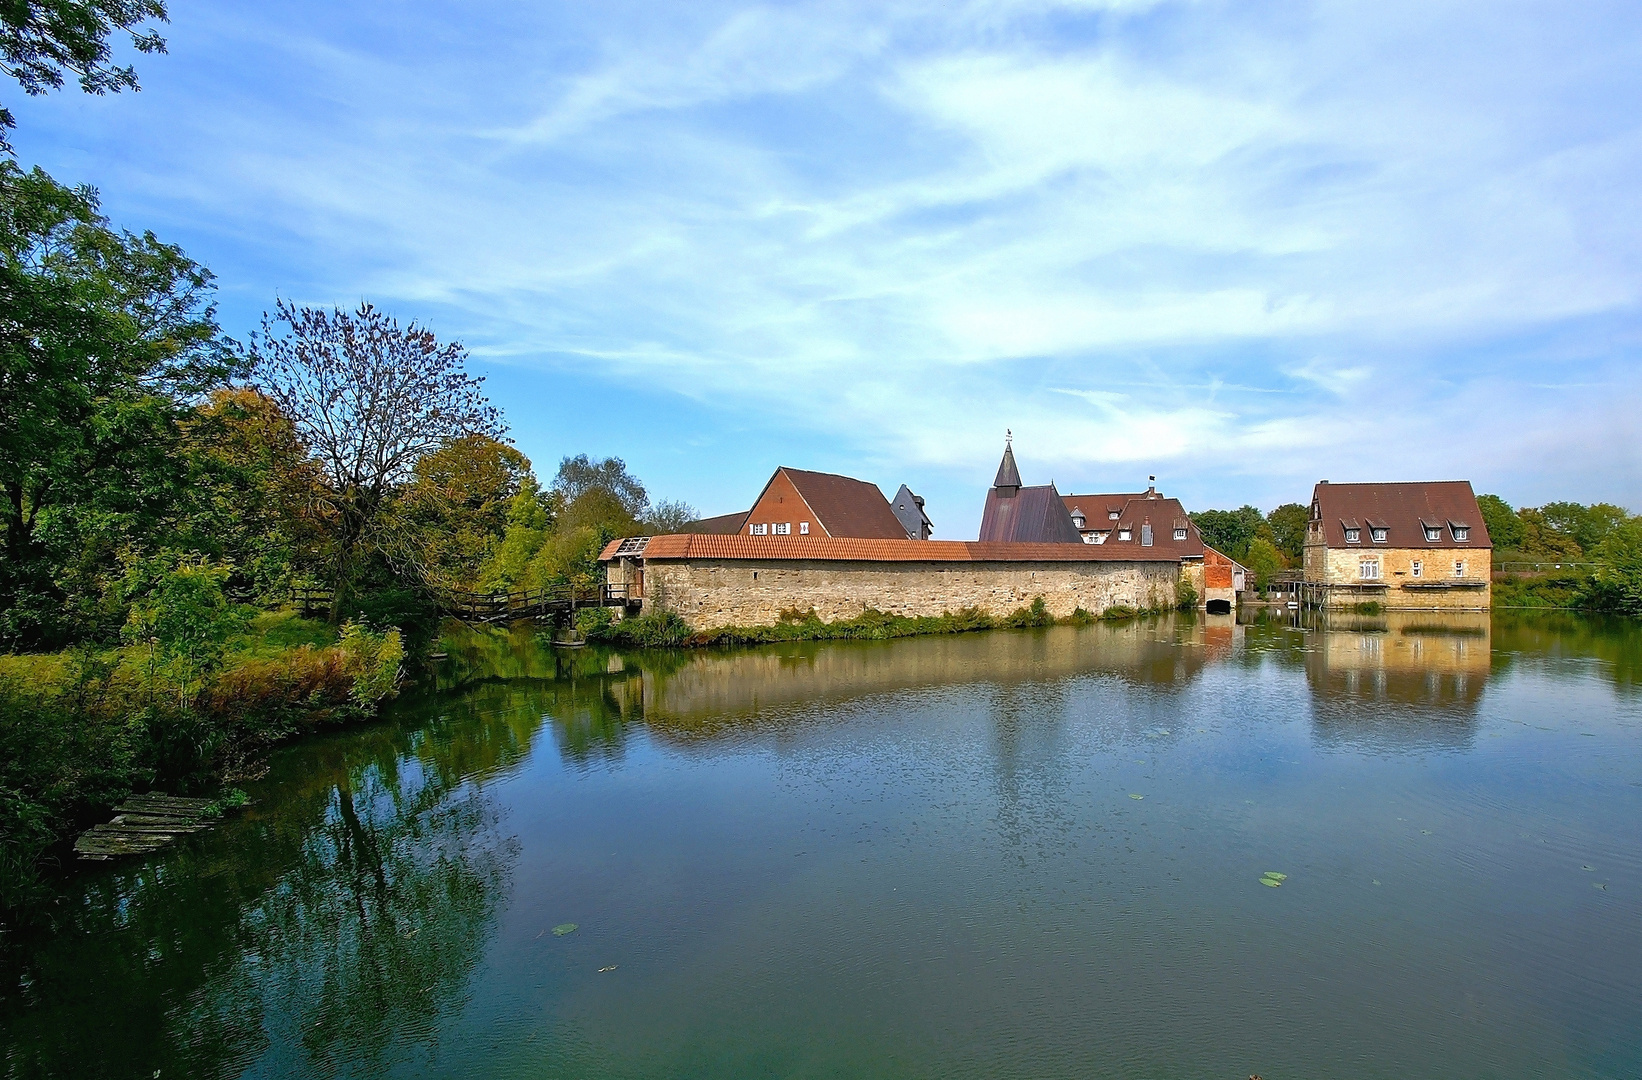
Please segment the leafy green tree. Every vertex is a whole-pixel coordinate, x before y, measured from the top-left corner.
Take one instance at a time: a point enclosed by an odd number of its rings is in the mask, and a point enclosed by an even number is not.
[[[1594,551],[1614,528],[1628,520],[1630,516],[1624,508],[1604,503],[1585,505],[1573,502],[1561,501],[1545,504],[1540,510],[1547,524],[1560,533],[1571,538],[1584,552]]]
[[[1264,592],[1275,578],[1286,566],[1282,553],[1269,541],[1257,536],[1249,545],[1244,562],[1249,571],[1254,575],[1257,589]]]
[[[679,533],[690,523],[699,519],[701,515],[696,508],[681,500],[663,500],[651,506],[645,514],[641,526],[644,532],[651,535],[663,535]]]
[[[175,450],[184,399],[220,383],[233,367],[218,339],[210,272],[152,235],[115,231],[101,214],[94,190],[62,186],[38,169],[26,173],[9,161],[0,161],[0,502],[4,557],[0,570],[0,641],[15,646],[48,644],[65,636],[75,594],[84,596],[108,569],[118,548],[163,531],[182,504],[183,475]]]
[[[415,463],[457,439],[477,435],[499,440],[506,431],[501,417],[482,392],[483,379],[466,372],[467,351],[458,343],[441,343],[431,331],[413,323],[406,327],[366,303],[353,312],[300,307],[280,300],[244,353],[255,385],[292,420],[318,465],[335,523],[328,545],[328,575],[336,593],[330,618],[336,624],[350,604],[356,582],[372,556],[404,551],[404,536],[394,531],[405,519],[390,513],[392,496],[412,478]]]
[[[1517,512],[1523,526],[1523,536],[1521,549],[1524,553],[1543,559],[1578,559],[1584,551],[1573,537],[1548,519],[1544,512],[1535,508],[1524,507]]]
[[[62,87],[65,73],[76,75],[83,92],[94,94],[139,89],[135,69],[113,65],[109,39],[116,31],[126,32],[135,50],[147,54],[165,52],[165,41],[145,23],[167,21],[167,11],[162,0],[8,0],[0,5],[0,67],[32,97]],[[0,105],[0,151],[11,153],[8,132],[15,127],[15,118],[8,108]]]
[[[128,643],[147,649],[149,683],[175,694],[178,710],[191,711],[209,678],[220,666],[230,639],[245,628],[247,615],[227,599],[222,587],[229,574],[229,567],[204,559],[164,555],[137,561],[128,569],[126,580],[133,600],[123,635]]]
[[[1609,530],[1593,553],[1598,566],[1592,580],[1591,597],[1595,606],[1621,612],[1634,617],[1642,617],[1642,518],[1631,517]]]
[[[1201,511],[1190,515],[1207,545],[1246,565],[1249,544],[1258,535],[1259,529],[1267,523],[1256,507],[1246,505],[1235,511],[1215,510]]]
[[[618,503],[628,519],[635,522],[645,514],[649,503],[647,491],[642,483],[628,471],[623,459],[613,457],[594,462],[585,454],[562,459],[553,487],[566,504],[573,503],[589,492],[601,491]]]
[[[403,523],[386,531],[397,539],[396,550],[404,553],[426,583],[447,590],[470,590],[477,585],[482,569],[504,537],[509,524],[510,506],[527,481],[535,488],[530,462],[521,452],[487,435],[470,435],[455,440],[420,459],[413,468],[413,478],[400,495],[394,512]]]
[[[1497,550],[1521,550],[1525,537],[1524,522],[1513,508],[1498,495],[1484,494],[1476,500],[1491,541]]]
[[[1266,521],[1272,533],[1270,540],[1286,559],[1292,562],[1301,558],[1310,516],[1309,507],[1296,503],[1288,503],[1279,506],[1267,515]]]

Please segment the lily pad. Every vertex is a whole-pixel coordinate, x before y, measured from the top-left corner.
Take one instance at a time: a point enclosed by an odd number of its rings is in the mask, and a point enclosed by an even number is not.
[[[1138,800],[1143,800],[1145,796],[1140,794],[1131,793],[1129,796],[1131,799]]]
[[[1287,875],[1283,873],[1272,871],[1267,871],[1261,877],[1278,882],[1286,881]]]
[[[1258,879],[1262,885],[1274,888],[1282,886],[1282,881],[1276,879],[1265,877]]]
[[[574,932],[578,929],[578,924],[572,923],[565,923],[557,925],[552,928],[552,933],[556,936],[564,936]]]

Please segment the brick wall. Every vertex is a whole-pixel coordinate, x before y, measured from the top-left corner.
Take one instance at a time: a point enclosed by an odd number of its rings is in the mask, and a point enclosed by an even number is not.
[[[774,623],[783,610],[814,611],[826,621],[859,616],[866,607],[905,616],[935,616],[973,606],[994,615],[1005,615],[1041,596],[1052,615],[1063,618],[1079,607],[1096,615],[1113,606],[1172,607],[1181,565],[1171,562],[1086,562],[1064,563],[992,562],[933,563],[843,562],[812,560],[691,559],[647,561],[645,610],[663,607],[676,612],[694,629]]]

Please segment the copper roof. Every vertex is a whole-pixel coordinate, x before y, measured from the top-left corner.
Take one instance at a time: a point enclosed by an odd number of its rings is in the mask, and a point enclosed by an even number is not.
[[[708,534],[737,534],[745,525],[750,511],[739,512],[701,519],[687,523],[683,528],[685,532]]]
[[[907,531],[895,514],[888,501],[876,485],[845,476],[783,467],[776,472],[784,472],[829,535],[835,538],[906,539]]]
[[[1339,484],[1319,482],[1313,490],[1312,520],[1321,522],[1328,547],[1492,548],[1491,540],[1482,521],[1471,484],[1467,481]],[[1367,521],[1371,528],[1386,528],[1387,540],[1379,544],[1359,532],[1358,542],[1347,544],[1344,530],[1358,527],[1358,520]],[[1427,542],[1424,529],[1427,524],[1442,529],[1441,539]],[[1467,541],[1455,540],[1454,527],[1470,529]]]
[[[1011,496],[997,486],[989,491],[984,508],[979,538],[983,542],[1030,543],[1083,543],[1082,537],[1053,485],[1019,487]]]
[[[765,536],[680,534],[652,537],[642,555],[647,561],[663,559],[725,559],[911,562],[1094,562],[1127,561],[1172,562],[1182,557],[1177,545],[1161,544],[1146,549],[1136,545],[1093,545],[1082,543],[1014,543],[867,539],[806,536]],[[601,561],[608,561],[619,544],[613,542],[601,555]]]

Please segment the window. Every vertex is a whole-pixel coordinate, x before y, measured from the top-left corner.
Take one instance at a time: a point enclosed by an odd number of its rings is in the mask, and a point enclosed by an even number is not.
[[[1176,541],[1183,541],[1187,539],[1188,535],[1188,530],[1185,528],[1175,528],[1173,531],[1173,539]]]
[[[1463,577],[1465,573],[1466,564],[1464,560],[1456,560],[1454,564],[1454,577]]]
[[[1416,559],[1411,562],[1411,576],[1415,578],[1420,578],[1423,574],[1423,565],[1421,560]]]
[[[1348,528],[1344,531],[1347,543],[1357,543],[1360,539],[1360,530],[1356,528]]]
[[[1454,539],[1458,542],[1464,542],[1468,541],[1469,529],[1467,526],[1454,525],[1453,528]]]
[[[1101,542],[1101,535],[1093,533],[1086,533],[1083,537],[1084,542],[1088,544],[1097,544]]]
[[[801,522],[799,527],[801,535],[808,535],[810,531],[809,522]]]
[[[1119,533],[1118,538],[1122,541],[1127,541],[1131,539],[1131,529],[1123,528],[1118,531]]]
[[[1141,542],[1142,546],[1153,546],[1153,527],[1149,524],[1143,524]]]
[[[776,535],[790,535],[791,531],[791,523],[777,523],[773,525],[773,533]]]
[[[750,524],[750,535],[760,536],[768,534],[768,525],[763,523]]]
[[[1388,529],[1375,527],[1371,529],[1371,536],[1373,541],[1377,543],[1383,543],[1387,541],[1388,533]]]
[[[1365,558],[1360,561],[1359,569],[1361,580],[1378,580],[1380,576],[1380,562],[1378,558]]]
[[[1120,511],[1109,511],[1109,520],[1117,520],[1120,516]]]
[[[1441,530],[1440,526],[1427,525],[1424,527],[1425,537],[1428,542],[1437,542],[1441,540]]]

